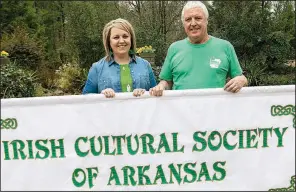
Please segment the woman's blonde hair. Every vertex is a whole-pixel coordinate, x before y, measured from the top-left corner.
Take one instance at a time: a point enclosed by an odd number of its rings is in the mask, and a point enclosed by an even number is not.
[[[134,30],[132,26],[128,21],[124,19],[119,18],[115,20],[113,20],[111,21],[104,26],[103,33],[103,42],[105,50],[106,58],[107,61],[110,61],[111,57],[111,53],[110,39],[111,29],[115,27],[119,29],[123,30],[129,33],[131,37],[131,46],[130,51],[132,54],[134,56],[136,52],[136,39]]]

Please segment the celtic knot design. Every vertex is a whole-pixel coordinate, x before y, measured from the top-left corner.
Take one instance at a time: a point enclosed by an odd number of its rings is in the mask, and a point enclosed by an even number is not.
[[[296,127],[295,116],[296,116],[295,113],[295,105],[288,105],[284,106],[278,105],[273,105],[271,108],[271,115],[274,116],[281,116],[285,115],[283,116],[292,115],[294,117],[293,120],[293,125],[294,129]]]
[[[6,119],[1,119],[1,129],[16,129],[18,125],[17,120],[14,118],[8,118]]]
[[[268,190],[270,191],[295,191],[295,176],[296,175],[292,176],[290,182],[290,186],[286,188],[278,188]]]

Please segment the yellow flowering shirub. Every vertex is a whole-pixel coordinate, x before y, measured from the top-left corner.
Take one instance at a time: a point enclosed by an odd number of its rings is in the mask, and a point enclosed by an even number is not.
[[[146,53],[154,53],[155,52],[155,48],[154,50],[150,44],[149,46],[139,47],[141,48],[136,48],[136,52],[137,54]]]
[[[2,50],[4,51],[1,51],[1,57],[8,57],[9,55],[6,51]]]

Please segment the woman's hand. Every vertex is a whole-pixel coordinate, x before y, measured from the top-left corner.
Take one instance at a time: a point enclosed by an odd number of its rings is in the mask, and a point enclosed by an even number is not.
[[[101,94],[104,94],[106,98],[111,98],[115,97],[115,93],[113,89],[109,88],[103,90],[102,89]]]
[[[146,90],[144,89],[134,89],[133,94],[133,96],[138,97],[144,94]]]

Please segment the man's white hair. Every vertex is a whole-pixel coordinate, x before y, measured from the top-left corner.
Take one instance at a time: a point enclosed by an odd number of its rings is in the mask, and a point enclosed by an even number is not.
[[[182,11],[181,18],[182,23],[184,23],[184,14],[185,10],[192,8],[198,7],[202,9],[207,19],[208,19],[209,15],[208,11],[205,5],[200,1],[188,1],[184,6]]]

